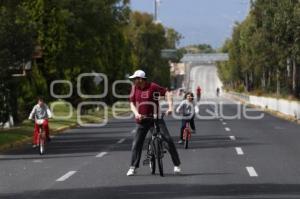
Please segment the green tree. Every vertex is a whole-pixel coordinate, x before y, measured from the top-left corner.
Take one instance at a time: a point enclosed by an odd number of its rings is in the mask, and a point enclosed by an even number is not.
[[[17,113],[18,108],[17,99],[18,95],[20,94],[18,88],[20,78],[16,78],[12,77],[12,73],[21,73],[25,64],[31,60],[31,56],[33,51],[33,32],[21,23],[19,23],[18,18],[25,16],[19,6],[20,0],[7,0],[5,1],[1,1],[0,8],[0,88],[1,86],[0,95],[0,118],[1,122],[6,120],[9,113],[13,114],[13,116],[18,120]]]
[[[165,28],[160,24],[154,23],[152,15],[146,13],[132,12],[130,20],[130,25],[128,31],[128,38],[130,39],[132,47],[134,64],[134,69],[140,68],[144,70],[150,78],[152,80],[154,80],[162,84],[162,85],[169,86],[170,80],[170,75],[169,68],[167,60],[161,59],[161,50],[167,48],[168,48],[168,42],[166,36]]]

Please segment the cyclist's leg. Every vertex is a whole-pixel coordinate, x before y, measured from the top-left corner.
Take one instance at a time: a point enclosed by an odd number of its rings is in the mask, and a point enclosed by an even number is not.
[[[186,120],[184,119],[182,119],[181,123],[180,136],[179,135],[180,140],[183,140],[183,132],[186,126]]]
[[[140,124],[139,123],[137,129],[132,145],[132,151],[131,164],[130,166],[137,168],[139,167],[139,164],[141,156],[143,145],[145,138],[148,132],[152,125],[152,122],[147,121]]]
[[[159,120],[159,126],[161,130],[161,131],[164,141],[166,141],[168,145],[168,148],[167,148],[171,156],[173,163],[175,166],[179,166],[181,162],[180,161],[178,153],[175,145],[172,138],[169,133],[168,129],[167,128],[164,120]]]
[[[194,116],[190,119],[190,125],[191,129],[195,131],[197,129],[195,129]]]
[[[38,137],[39,131],[39,127],[36,123],[35,121],[34,125],[33,140],[33,145],[37,145],[38,143]]]

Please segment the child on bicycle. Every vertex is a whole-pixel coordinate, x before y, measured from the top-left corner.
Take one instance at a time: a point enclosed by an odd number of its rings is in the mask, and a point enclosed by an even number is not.
[[[33,143],[32,147],[34,148],[37,147],[38,140],[39,128],[38,123],[37,125],[36,120],[40,119],[44,119],[44,121],[42,125],[44,130],[45,130],[46,138],[47,141],[50,141],[48,119],[52,117],[52,114],[49,108],[44,102],[43,98],[39,97],[38,99],[38,103],[34,106],[30,114],[28,119],[30,120],[34,120],[35,121],[34,128],[33,139]]]
[[[182,122],[180,132],[180,136],[179,134],[180,140],[177,142],[180,144],[184,143],[183,142],[183,132],[186,126],[187,122],[191,123],[190,124],[192,134],[193,133],[195,133],[195,128],[194,119],[195,113],[198,113],[199,111],[198,107],[196,105],[195,107],[194,96],[192,92],[187,92],[184,97],[184,99],[179,105],[176,110],[176,113],[178,113],[182,114],[183,118],[182,117]]]

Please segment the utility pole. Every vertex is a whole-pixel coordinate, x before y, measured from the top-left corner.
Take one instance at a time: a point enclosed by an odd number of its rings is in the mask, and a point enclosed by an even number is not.
[[[154,18],[155,22],[158,22],[158,12],[159,8],[160,0],[153,0],[155,1],[154,10]]]

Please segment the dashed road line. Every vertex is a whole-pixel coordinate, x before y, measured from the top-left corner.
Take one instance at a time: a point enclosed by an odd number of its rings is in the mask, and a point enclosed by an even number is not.
[[[42,160],[34,160],[31,162],[36,163],[42,163],[44,161]]]
[[[126,139],[127,138],[123,138],[121,139],[116,143],[120,144],[123,143]]]
[[[246,167],[247,172],[248,171],[250,177],[258,177],[258,175],[254,168],[255,167],[252,167],[248,166],[249,167]]]
[[[244,155],[244,153],[241,147],[237,147],[235,148],[238,155]]]
[[[70,171],[64,175],[56,180],[57,182],[61,182],[66,180],[76,173],[78,171]]]
[[[134,134],[136,133],[136,129],[134,129],[129,133]]]
[[[231,131],[230,128],[226,127],[225,128],[226,131]]]
[[[96,158],[100,158],[108,154],[107,152],[102,152],[97,155],[96,154]]]
[[[225,125],[228,123],[224,122],[221,124]]]
[[[234,136],[229,136],[230,139],[234,141],[236,140],[236,137]]]

